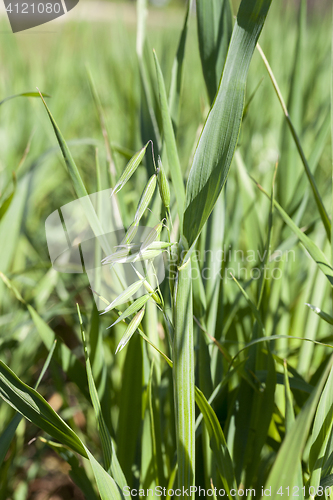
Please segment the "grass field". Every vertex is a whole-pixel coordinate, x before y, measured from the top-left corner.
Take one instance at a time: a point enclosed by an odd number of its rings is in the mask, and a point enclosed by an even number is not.
[[[333,324],[331,223],[332,199],[331,94],[331,11],[329,3],[317,3],[243,0],[236,22],[239,5],[216,0],[199,0],[197,11],[189,14],[187,39],[183,27],[187,5],[158,10],[153,7],[144,26],[144,0],[138,0],[138,37],[134,5],[130,20],[57,23],[13,36],[6,19],[0,18],[0,100],[24,92],[41,91],[59,129],[58,137],[40,97],[16,97],[0,104],[0,397],[0,500],[125,498],[124,492],[161,488],[190,488],[190,498],[200,498],[194,487],[223,489],[226,498],[265,498],[261,488],[272,489],[271,498],[287,498],[296,492],[302,499],[333,498],[332,335]],[[138,277],[141,292],[131,294],[104,314],[97,310],[87,273],[75,274],[58,273],[51,265],[44,224],[51,213],[78,198],[115,187],[119,178],[117,198],[125,230],[135,225],[155,227],[156,235],[146,248],[164,255],[166,279],[152,288],[153,276]],[[221,6],[225,16],[223,34],[218,38],[218,15],[209,12],[211,5]],[[186,42],[185,58],[179,50],[178,66],[173,66],[181,34]],[[142,195],[148,183],[157,184],[154,193]],[[108,329],[129,306],[128,316]],[[255,46],[263,22],[259,43],[268,62]],[[95,220],[87,208],[82,208],[84,217]],[[159,175],[155,169],[160,154],[162,165]],[[146,293],[146,303],[132,301]],[[275,89],[267,69],[271,70],[277,82]],[[121,176],[128,162],[132,172]],[[234,33],[224,66],[232,28]],[[164,183],[170,186],[170,205]],[[242,93],[246,79],[244,110]]]

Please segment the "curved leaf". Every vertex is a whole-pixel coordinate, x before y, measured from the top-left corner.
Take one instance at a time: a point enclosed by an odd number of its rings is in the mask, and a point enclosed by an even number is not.
[[[240,6],[236,23],[234,28],[222,77],[217,96],[207,119],[196,150],[186,189],[186,194],[184,218],[184,235],[187,241],[190,248],[200,233],[211,212],[226,181],[235,149],[237,144],[243,112],[245,93],[245,85],[251,58],[272,0],[243,0]]]
[[[215,413],[203,394],[196,386],[195,391],[195,400],[203,416],[211,441],[211,445],[220,475],[228,496],[230,495],[230,489],[236,489],[236,482],[234,474],[232,461],[230,455],[224,435],[219,422]]]

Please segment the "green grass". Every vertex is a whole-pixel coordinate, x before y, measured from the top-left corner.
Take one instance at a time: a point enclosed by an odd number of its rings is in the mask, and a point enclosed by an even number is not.
[[[332,155],[330,142],[331,18],[318,6],[300,11],[293,5],[283,10],[278,1],[273,1],[259,41],[277,82],[275,90],[251,32],[255,18],[240,12],[225,67],[224,58],[233,20],[225,0],[228,28],[220,39],[208,3],[201,4],[199,48],[195,14],[190,15],[186,42],[185,32],[178,51],[178,65],[173,65],[187,7],[180,8],[178,26],[168,23],[169,10],[162,11],[164,28],[148,23],[145,39],[137,55],[135,29],[131,23],[81,23],[60,25],[55,33],[10,35],[7,22],[1,20],[1,46],[0,101],[11,95],[39,90],[52,96],[45,99],[57,128],[57,137],[40,98],[18,97],[0,105],[0,396],[5,400],[0,405],[0,499],[30,499],[37,479],[45,477],[51,489],[55,476],[65,471],[88,499],[123,497],[118,488],[184,487],[255,488],[260,499],[262,487],[275,489],[274,498],[287,497],[287,487],[297,488],[301,498],[313,498],[319,486],[332,486],[331,352],[333,313],[332,291],[331,208]],[[168,264],[166,278],[157,289],[138,276],[150,298],[133,302],[128,295],[124,304],[113,303],[104,316],[97,312],[87,275],[57,273],[51,266],[45,237],[45,220],[53,211],[84,194],[114,187],[100,122],[103,113],[119,189],[118,196],[126,230],[133,222],[157,228],[162,234],[149,242],[148,249],[162,248]],[[154,141],[155,163],[149,146],[122,178],[128,160],[150,140]],[[224,74],[214,108],[206,119],[223,66]],[[243,1],[252,7],[268,8],[270,2]],[[279,88],[288,111],[287,120],[276,93]],[[159,154],[165,176],[155,176]],[[86,216],[96,225],[95,215],[88,206]],[[60,401],[55,412],[46,402]],[[170,188],[170,207],[168,201],[166,181]],[[149,191],[139,200],[149,181]],[[173,245],[159,245],[158,238]],[[168,103],[170,84],[173,98]],[[14,415],[17,409],[26,419]]]

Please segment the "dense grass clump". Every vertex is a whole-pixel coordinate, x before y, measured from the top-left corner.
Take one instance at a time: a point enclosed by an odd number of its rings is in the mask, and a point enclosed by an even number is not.
[[[264,0],[198,0],[173,9],[156,10],[146,19],[146,0],[126,6],[118,22],[55,24],[55,32],[11,35],[4,20],[0,56],[4,66],[0,76],[0,397],[0,499],[66,498],[115,499],[148,494],[197,498],[199,488],[215,490],[216,498],[332,497],[332,324],[332,200],[330,11],[325,5]],[[80,225],[73,245],[85,272],[59,272],[58,262],[51,264],[45,222],[50,215],[78,198],[74,230]],[[90,241],[95,264],[84,262],[86,240]],[[67,224],[63,210],[60,226]]]

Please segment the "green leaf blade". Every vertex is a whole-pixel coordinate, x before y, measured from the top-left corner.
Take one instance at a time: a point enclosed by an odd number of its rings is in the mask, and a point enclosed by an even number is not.
[[[180,223],[182,225],[184,203],[185,197],[185,191],[183,181],[183,177],[179,160],[177,147],[167,99],[166,91],[162,72],[155,52],[154,50],[154,55],[160,99],[160,103],[162,119],[164,139],[172,183],[176,198]]]
[[[272,496],[276,495],[279,489],[282,493],[279,498],[288,498],[287,488],[296,483],[299,466],[313,418],[325,384],[328,376],[332,368],[332,358],[331,358],[320,380],[292,426],[288,432],[280,448],[273,466],[267,479],[265,488],[271,488]]]
[[[82,319],[79,307],[77,304],[77,308],[80,322],[82,339],[85,353],[86,367],[89,389],[91,399],[96,417],[101,444],[102,444],[103,454],[106,470],[111,473],[117,484],[123,489],[126,485],[126,481],[123,473],[117,458],[111,436],[108,428],[104,419],[92,371],[85,334],[83,327]]]
[[[230,0],[197,0],[197,19],[199,46],[201,62],[206,85],[211,104],[213,102],[218,88],[232,32],[232,14]]]
[[[195,485],[195,405],[194,380],[193,314],[191,271],[191,260],[189,260],[178,272],[178,280],[175,300],[174,321],[175,328],[174,332],[173,349],[173,373],[177,442],[178,474],[178,480],[179,488],[190,488]],[[190,496],[194,500],[194,491]]]
[[[81,441],[75,433],[56,413],[51,407],[36,391],[25,384],[13,373],[11,369],[0,360],[0,397],[27,419],[42,429],[56,439],[81,455],[87,458],[87,454]]]
[[[236,482],[234,474],[232,461],[230,455],[224,435],[219,422],[215,413],[203,394],[196,386],[195,391],[195,396],[196,402],[202,414],[210,437],[211,445],[217,465],[220,476],[228,496],[230,495],[230,490],[234,488],[236,491]]]
[[[272,0],[243,0],[239,10],[230,45],[223,74],[217,96],[207,119],[196,150],[186,189],[186,194],[184,218],[184,235],[187,241],[190,248],[200,233],[214,206],[227,178],[238,139],[244,106],[246,78],[253,53]]]

